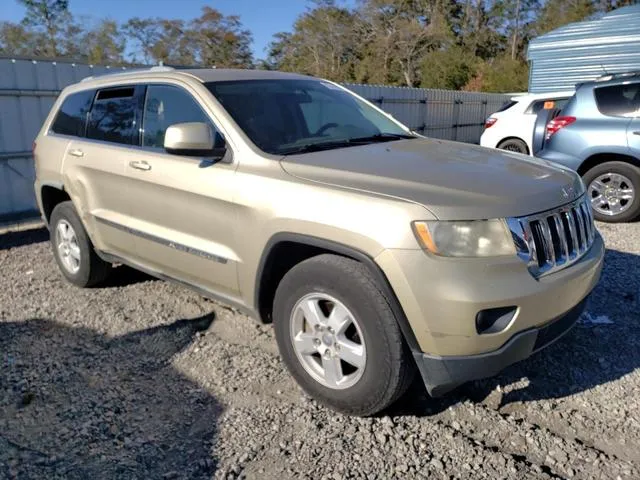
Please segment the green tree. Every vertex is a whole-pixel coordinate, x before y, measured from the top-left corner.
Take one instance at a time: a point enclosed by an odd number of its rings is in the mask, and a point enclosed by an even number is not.
[[[125,39],[117,23],[112,20],[104,19],[94,28],[85,33],[82,44],[85,51],[84,55],[89,63],[96,64],[118,65],[124,63]]]
[[[225,16],[217,10],[205,5],[202,10],[202,15],[191,22],[190,27],[190,37],[195,49],[195,58],[204,66],[211,66],[245,68],[252,66],[253,60],[251,49],[252,36],[248,30],[244,29],[238,16]]]
[[[68,10],[69,0],[18,0],[26,9],[26,14],[23,20],[23,25],[33,28],[39,33],[43,33],[40,41],[44,40],[44,45],[38,45],[38,48],[45,56],[56,57],[61,54],[59,47],[61,40],[61,36],[68,26],[70,19],[70,15]]]
[[[0,22],[0,54],[5,55],[26,56],[37,55],[37,45],[43,43],[36,34],[22,25],[9,22]]]
[[[421,81],[420,86],[424,88],[433,88],[457,90],[462,89],[476,74],[480,60],[474,55],[469,53],[459,46],[454,46],[447,49],[432,51],[425,54],[421,61]]]
[[[475,90],[481,90],[487,92],[505,93],[506,92],[520,92],[527,91],[528,81],[528,68],[527,64],[518,59],[512,59],[509,52],[502,56],[483,63],[480,67],[476,78],[480,80],[476,85]]]
[[[150,18],[144,19],[137,17],[133,17],[124,24],[123,29],[126,36],[133,40],[135,47],[135,52],[132,56],[131,60],[135,63],[139,61],[137,55],[142,53],[142,59],[144,63],[148,64],[155,60],[153,51],[154,47],[160,38],[159,25],[159,20]]]
[[[316,2],[314,8],[299,16],[295,23],[292,33],[278,33],[269,47],[268,64],[275,68],[288,71],[294,71],[336,80],[352,80],[353,65],[356,60],[355,49],[357,38],[357,20],[355,15],[347,9],[336,6],[335,2],[330,0]]]

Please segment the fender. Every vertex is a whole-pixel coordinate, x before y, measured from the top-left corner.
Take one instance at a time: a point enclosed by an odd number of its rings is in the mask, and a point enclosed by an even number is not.
[[[332,241],[303,234],[288,232],[281,232],[272,236],[267,243],[261,257],[256,274],[255,292],[254,303],[255,307],[259,312],[261,281],[267,259],[275,246],[283,242],[290,242],[318,248],[354,259],[365,265],[374,277],[388,302],[397,321],[406,342],[412,352],[421,352],[420,348],[403,310],[385,274],[372,258],[366,253],[356,248]]]

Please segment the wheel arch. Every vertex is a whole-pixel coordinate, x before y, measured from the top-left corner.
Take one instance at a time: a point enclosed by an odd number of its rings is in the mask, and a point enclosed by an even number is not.
[[[63,184],[56,182],[47,182],[42,184],[40,191],[43,218],[48,226],[54,208],[59,204],[65,201],[70,201],[71,199],[67,192],[65,190]]]
[[[640,168],[640,159],[630,155],[617,153],[602,152],[604,153],[596,153],[586,158],[580,165],[576,171],[582,176],[594,167],[603,163],[611,161],[617,161],[626,163]]]
[[[333,241],[298,233],[280,232],[271,237],[264,249],[256,272],[254,304],[260,319],[264,322],[270,322],[276,288],[286,273],[300,262],[321,254],[333,254],[349,258],[359,262],[367,268],[376,280],[385,297],[389,303],[407,344],[412,351],[420,351],[417,340],[402,308],[384,272],[368,254],[356,248]]]
[[[510,137],[505,137],[498,141],[496,147],[497,148],[499,149],[501,145],[508,141],[515,140],[523,142],[527,150],[526,154],[530,154],[531,150],[530,146],[527,142],[526,140],[517,136],[508,136]]]

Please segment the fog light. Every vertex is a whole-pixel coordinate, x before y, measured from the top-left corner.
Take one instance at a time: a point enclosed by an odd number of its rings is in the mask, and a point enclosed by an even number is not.
[[[482,310],[476,315],[476,329],[479,334],[484,334],[497,333],[505,329],[509,324],[513,318],[517,310],[517,306],[507,306],[509,307],[504,307]]]

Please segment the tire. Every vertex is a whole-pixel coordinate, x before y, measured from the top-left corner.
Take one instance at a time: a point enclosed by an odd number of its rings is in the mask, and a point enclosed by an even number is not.
[[[586,186],[587,194],[592,200],[593,211],[595,219],[603,222],[616,223],[633,221],[640,216],[640,168],[624,162],[612,161],[597,165],[586,172],[583,176],[583,180]],[[606,197],[608,188],[616,189],[610,192],[613,197]],[[594,200],[600,195],[601,201]],[[619,208],[620,212],[615,213]],[[631,198],[621,198],[631,196]]]
[[[368,269],[360,263],[351,259],[329,254],[323,254],[304,261],[292,268],[284,277],[277,288],[274,301],[274,328],[279,349],[284,362],[292,375],[305,392],[328,407],[345,414],[363,416],[372,415],[386,408],[403,395],[415,376],[416,367],[390,306]],[[332,380],[331,375],[324,375],[325,380],[318,380],[322,375],[312,373],[316,367],[324,370],[325,360],[319,351],[310,355],[302,355],[294,346],[293,335],[297,334],[296,321],[310,327],[306,313],[298,315],[300,309],[296,308],[303,299],[320,307],[320,313],[326,322],[319,333],[310,329],[309,335],[316,335],[314,348],[331,350],[327,345],[334,349],[330,362],[337,361],[343,376],[343,385],[327,386]],[[346,309],[353,320],[343,334],[334,330],[333,342],[326,343],[325,333],[331,338],[330,325],[336,325],[326,318],[337,304]],[[342,358],[348,352],[363,351],[364,360],[362,368],[343,362]],[[316,298],[329,299],[327,303],[316,302]],[[354,343],[364,347],[352,349]]]
[[[517,153],[528,154],[529,152],[528,148],[525,142],[519,139],[510,139],[503,141],[499,144],[497,148],[500,149],[516,152]]]
[[[71,201],[65,201],[57,205],[52,212],[49,224],[51,242],[55,259],[61,272],[69,282],[79,287],[89,287],[97,285],[106,279],[110,272],[112,265],[99,258]],[[60,243],[66,243],[66,247],[60,247]]]

